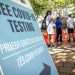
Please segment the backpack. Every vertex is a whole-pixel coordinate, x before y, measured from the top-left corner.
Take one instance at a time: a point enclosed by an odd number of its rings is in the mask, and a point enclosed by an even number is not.
[[[46,24],[46,20],[44,19],[42,23],[41,30],[46,30],[47,28]]]

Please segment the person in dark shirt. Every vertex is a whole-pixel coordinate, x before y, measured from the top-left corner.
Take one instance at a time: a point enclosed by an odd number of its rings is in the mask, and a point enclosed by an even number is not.
[[[62,21],[60,17],[57,17],[56,19],[55,26],[56,24],[56,28],[57,38],[56,36],[57,43],[58,43],[60,39],[60,43],[62,43]]]

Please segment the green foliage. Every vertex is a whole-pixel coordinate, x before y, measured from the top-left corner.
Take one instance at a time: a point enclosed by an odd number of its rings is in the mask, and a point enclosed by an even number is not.
[[[36,14],[37,15],[41,14],[43,10],[44,11],[48,6],[48,0],[30,0],[32,6]]]
[[[36,14],[37,15],[42,14],[42,12],[53,9],[60,8],[64,8],[68,6],[70,4],[74,4],[75,6],[75,0],[30,0],[32,6]]]

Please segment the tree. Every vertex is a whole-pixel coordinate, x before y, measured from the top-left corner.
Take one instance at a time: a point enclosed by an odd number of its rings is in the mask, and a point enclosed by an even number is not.
[[[49,0],[30,0],[32,6],[34,10],[36,15],[42,14],[43,11],[48,8]]]
[[[44,12],[48,10],[59,9],[67,8],[70,4],[73,4],[75,7],[75,0],[30,0],[32,6],[37,16],[38,15],[42,14],[42,12]]]

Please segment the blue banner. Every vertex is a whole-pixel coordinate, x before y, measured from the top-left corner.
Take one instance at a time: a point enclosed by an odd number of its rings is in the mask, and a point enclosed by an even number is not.
[[[48,50],[44,42],[43,43],[43,39],[40,31],[38,27],[38,25],[34,16],[34,14],[32,10],[18,4],[9,0],[0,0],[0,75],[58,75],[57,71],[53,62],[52,57],[48,54]]]

